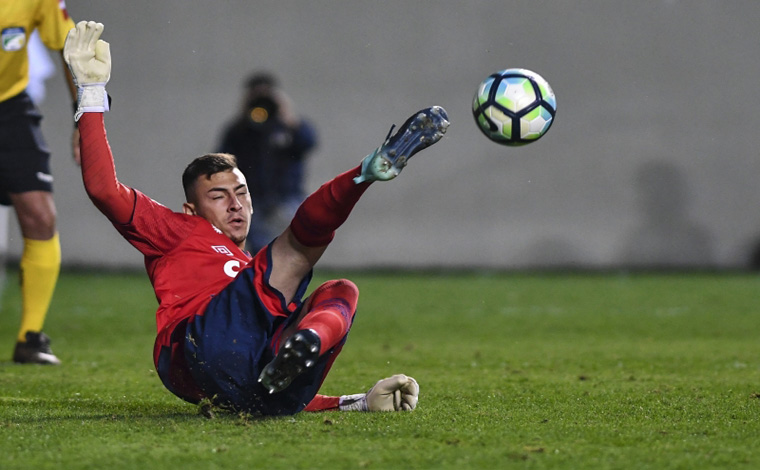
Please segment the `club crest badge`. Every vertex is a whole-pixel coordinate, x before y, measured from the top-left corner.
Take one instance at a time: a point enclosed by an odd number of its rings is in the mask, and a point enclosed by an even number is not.
[[[3,29],[1,33],[2,47],[4,51],[10,52],[19,51],[23,49],[26,43],[26,38],[25,29],[22,27],[12,27]]]

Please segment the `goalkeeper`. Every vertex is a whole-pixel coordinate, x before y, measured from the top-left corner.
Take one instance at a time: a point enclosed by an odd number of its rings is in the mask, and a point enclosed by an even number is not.
[[[111,60],[108,44],[99,39],[104,25],[93,22],[80,22],[69,33],[63,53],[77,84],[79,96],[76,114],[81,136],[82,175],[87,194],[126,240],[141,251],[160,306],[156,314],[158,333],[154,348],[154,362],[162,382],[172,393],[194,404],[206,399],[223,408],[263,415],[281,415],[329,409],[372,411],[414,410],[420,389],[414,379],[400,374],[378,381],[367,393],[334,397],[318,395],[319,388],[345,342],[357,308],[358,289],[349,279],[325,282],[303,301],[314,266],[363,193],[375,181],[395,178],[412,155],[438,141],[449,126],[444,109],[435,106],[418,112],[358,166],[326,183],[302,203],[288,229],[252,258],[244,249],[253,208],[244,177],[231,154],[208,154],[191,161],[182,176],[186,198],[182,213],[174,212],[117,180],[111,150],[106,137],[103,114],[109,107],[105,87],[110,76]]]

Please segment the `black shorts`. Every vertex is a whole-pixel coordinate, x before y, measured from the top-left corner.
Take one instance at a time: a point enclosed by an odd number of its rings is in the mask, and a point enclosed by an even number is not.
[[[43,190],[51,193],[53,178],[50,171],[50,153],[47,145],[42,135],[40,123],[42,117],[39,111],[27,94],[23,93],[0,103],[0,205],[11,205],[9,194]]]

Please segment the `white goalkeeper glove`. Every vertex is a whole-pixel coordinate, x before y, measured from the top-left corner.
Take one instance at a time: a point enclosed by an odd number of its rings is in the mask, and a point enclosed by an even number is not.
[[[415,379],[402,374],[398,374],[378,381],[366,394],[358,394],[341,396],[339,407],[340,411],[411,411],[415,409],[418,401],[419,391],[419,386]]]
[[[105,27],[101,23],[81,21],[68,32],[63,51],[64,58],[71,72],[78,91],[78,105],[75,115],[76,122],[84,112],[105,112],[110,108],[105,86],[110,78],[111,66],[110,48],[108,43],[99,39]]]

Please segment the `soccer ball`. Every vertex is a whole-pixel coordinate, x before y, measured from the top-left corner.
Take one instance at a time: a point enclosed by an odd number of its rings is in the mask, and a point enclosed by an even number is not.
[[[489,139],[500,144],[511,146],[523,145],[536,141],[545,134],[553,123],[556,111],[556,99],[554,93],[546,80],[536,73],[525,69],[513,68],[500,71],[491,75],[480,84],[474,97],[472,111],[478,127]]]

